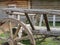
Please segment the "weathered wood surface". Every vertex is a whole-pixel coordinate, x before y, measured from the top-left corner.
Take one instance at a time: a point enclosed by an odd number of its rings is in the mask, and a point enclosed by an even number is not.
[[[23,13],[18,12],[14,12],[12,13],[8,12],[8,14],[15,15],[20,15],[25,16],[25,14]],[[28,14],[29,16],[33,16],[37,14]]]
[[[56,15],[60,15],[60,10],[48,9],[29,9],[17,8],[2,8],[2,10],[8,11],[17,12],[26,13],[24,12],[29,13],[33,13],[36,14],[34,13],[45,14],[49,14]]]
[[[47,31],[47,28],[43,26],[42,27],[38,26],[34,26],[35,30],[32,30],[29,24],[27,24],[28,28],[30,28],[30,31],[31,29],[33,34],[44,35],[55,36],[60,36],[60,27],[50,27],[50,31]]]
[[[47,32],[47,28],[45,27],[34,26],[35,28],[36,29],[32,32],[35,34],[47,35],[56,36],[60,36],[60,28],[58,27],[51,27],[49,32],[48,30]]]
[[[50,30],[48,19],[46,14],[43,14],[43,16],[45,23],[47,30],[47,31],[51,31]]]
[[[14,22],[18,24],[25,29],[25,31],[29,37],[30,41],[31,44],[34,45],[35,45],[35,41],[32,33],[30,29],[28,28],[27,27],[23,22],[21,22],[18,20],[10,18],[5,18],[1,20],[8,22],[6,21],[9,21]],[[11,25],[11,27],[12,27],[12,26]]]

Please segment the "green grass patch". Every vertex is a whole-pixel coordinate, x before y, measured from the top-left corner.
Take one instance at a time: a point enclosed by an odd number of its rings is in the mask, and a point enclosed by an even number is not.
[[[51,37],[44,40],[46,41],[41,44],[43,45],[60,45],[60,41],[54,40],[53,41],[53,37],[52,39]]]
[[[54,40],[52,39],[54,38],[49,37],[51,38],[46,38],[44,42],[40,43],[40,41],[36,41],[36,45],[60,45],[60,41]],[[23,40],[21,41],[23,44],[30,45],[30,41],[28,40]]]
[[[26,45],[30,45],[30,41],[28,40],[24,40],[20,41],[20,42]]]
[[[56,22],[55,24],[56,26],[60,26],[60,22]],[[49,26],[53,26],[53,22],[49,22]],[[42,26],[45,26],[45,23],[42,23]]]

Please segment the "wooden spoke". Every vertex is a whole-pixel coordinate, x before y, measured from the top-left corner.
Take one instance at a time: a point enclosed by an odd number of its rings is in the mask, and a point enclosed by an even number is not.
[[[9,27],[10,37],[11,41],[10,39],[10,45],[14,45],[13,34],[12,27],[12,23],[13,22],[9,21]]]
[[[15,34],[13,38],[17,38],[15,37],[17,36],[19,31],[21,27],[20,25],[19,25],[17,30],[16,30]]]
[[[10,37],[13,38],[13,36],[12,25],[10,21],[9,20],[9,25]]]

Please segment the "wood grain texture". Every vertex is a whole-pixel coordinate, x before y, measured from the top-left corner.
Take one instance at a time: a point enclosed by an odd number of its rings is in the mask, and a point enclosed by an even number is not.
[[[0,2],[0,5],[7,6],[9,5],[7,4],[16,4],[17,6],[18,7],[23,8],[27,8],[28,6],[28,0],[12,0],[14,1],[10,1]]]

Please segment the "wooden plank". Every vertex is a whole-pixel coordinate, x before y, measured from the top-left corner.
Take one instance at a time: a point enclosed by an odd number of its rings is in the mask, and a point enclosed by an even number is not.
[[[43,16],[43,14],[41,14],[40,21],[39,22],[39,26],[42,26]]]
[[[16,4],[18,6],[16,7],[23,8],[28,8],[28,0],[13,0],[15,1],[10,1],[0,2],[0,5],[6,6],[6,7],[10,4]]]
[[[16,12],[10,13],[10,12],[7,14],[17,15],[21,15],[25,16],[25,14],[24,13]],[[31,16],[37,15],[35,14],[27,14]]]
[[[53,27],[55,27],[56,17],[56,15],[53,15]]]
[[[50,30],[52,31],[47,31],[47,28],[46,27],[42,27],[34,26],[35,28],[36,29],[32,32],[35,34],[46,35],[58,36],[60,36],[60,28],[58,27],[53,27],[55,28],[51,27]]]
[[[16,8],[2,8],[2,10],[8,11],[19,12],[26,13],[24,12],[29,13],[35,13],[33,14],[37,13],[42,14],[47,14],[56,15],[60,15],[60,10],[56,10],[50,9],[28,9]]]

